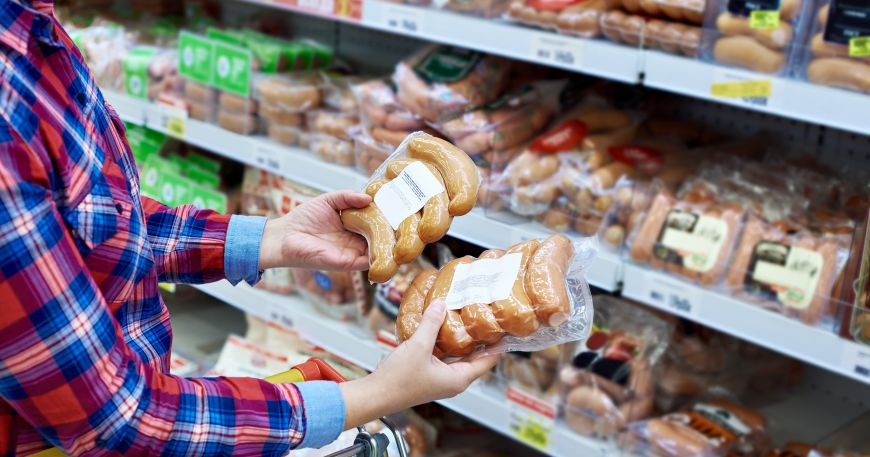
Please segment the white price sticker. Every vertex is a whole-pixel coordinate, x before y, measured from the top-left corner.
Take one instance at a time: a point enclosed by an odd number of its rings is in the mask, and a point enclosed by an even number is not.
[[[509,413],[508,424],[509,429],[517,439],[531,446],[543,451],[549,449],[551,442],[551,436],[554,429],[556,414],[555,408],[552,404],[513,387],[509,386],[507,390],[507,396]]]
[[[519,253],[511,253],[497,259],[482,259],[457,266],[446,298],[447,309],[455,310],[471,304],[480,303],[490,303],[508,298],[518,275],[523,255]]]
[[[280,173],[284,167],[284,162],[287,156],[280,150],[273,147],[258,144],[254,148],[254,160],[257,167],[274,173]]]
[[[870,381],[870,347],[861,345],[848,341],[844,341],[841,362],[844,371],[867,381]]]
[[[583,42],[577,39],[544,33],[533,33],[530,49],[531,58],[537,61],[561,66],[574,67],[578,67],[582,65],[583,51]]]
[[[374,198],[374,202],[385,216],[394,230],[398,229],[399,225],[408,217],[420,210],[430,198],[445,191],[443,185],[432,173],[426,165],[418,161],[414,161],[403,170],[397,177],[386,184],[377,192]]]
[[[413,7],[391,6],[385,6],[382,18],[385,26],[390,29],[407,34],[421,34],[422,18],[421,10]]]
[[[309,11],[312,11],[320,14],[331,15],[335,9],[335,4],[334,0],[297,0],[297,4],[298,8]]]
[[[154,118],[153,128],[160,130],[171,136],[181,139],[185,138],[186,132],[188,114],[185,110],[170,106],[162,105],[158,105]]]
[[[656,273],[646,273],[643,289],[640,293],[641,297],[635,297],[642,301],[677,315],[691,319],[697,320],[699,313],[699,306],[698,289],[693,285]]]
[[[757,109],[774,109],[778,100],[776,80],[767,75],[761,75],[750,72],[729,68],[715,67],[710,85],[710,95],[716,98],[733,100],[745,106]]]

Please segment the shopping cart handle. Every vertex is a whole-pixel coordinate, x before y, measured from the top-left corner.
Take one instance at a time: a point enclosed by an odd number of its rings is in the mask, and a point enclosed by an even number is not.
[[[338,382],[338,383],[347,381],[341,374],[323,360],[318,358],[310,358],[309,360],[295,366],[290,370],[266,378],[266,381],[273,383],[298,382],[321,380]]]

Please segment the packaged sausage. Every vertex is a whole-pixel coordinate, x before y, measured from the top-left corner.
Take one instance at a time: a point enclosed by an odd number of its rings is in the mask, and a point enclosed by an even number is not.
[[[566,1],[552,0],[512,0],[509,9],[508,16],[511,20],[525,24],[552,30],[557,30],[563,33],[588,38],[593,38],[600,35],[599,17],[604,12],[616,8],[618,0],[570,0]]]
[[[480,180],[478,169],[465,152],[448,142],[422,132],[415,132],[407,137],[402,143],[375,172],[363,190],[374,198],[367,208],[343,210],[341,216],[345,229],[367,238],[370,264],[368,279],[373,283],[387,282],[395,274],[399,265],[412,262],[419,256],[426,244],[440,240],[448,231],[453,217],[465,215],[475,206]]]
[[[592,301],[584,270],[597,251],[597,241],[593,238],[571,240],[560,234],[543,240],[530,240],[516,244],[505,250],[496,249],[485,251],[477,259],[467,256],[450,261],[437,270],[426,270],[417,276],[402,300],[397,321],[397,335],[400,342],[408,339],[416,330],[426,308],[437,300],[445,300],[448,311],[436,341],[435,355],[448,359],[465,357],[475,353],[493,353],[519,351],[536,351],[558,344],[585,339],[591,329]]]
[[[310,142],[307,133],[303,128],[294,126],[287,126],[266,121],[266,133],[268,137],[274,141],[288,146],[303,145],[308,146]]]
[[[704,42],[708,44],[707,58],[724,65],[744,68],[766,74],[783,74],[791,69],[792,50],[802,39],[811,21],[807,20],[812,2],[808,0],[715,0],[706,19]]]
[[[417,261],[399,266],[397,273],[388,283],[376,284],[372,308],[368,316],[368,328],[377,341],[388,346],[397,346],[397,341],[395,331],[398,312],[402,298],[416,276],[425,269],[431,268],[431,264],[419,258]]]
[[[620,10],[612,10],[601,15],[600,21],[602,34],[612,41],[632,46],[643,46],[649,48],[657,49],[674,54],[680,54],[692,57],[697,56],[700,46],[702,32],[701,27],[666,19],[655,18],[651,19],[639,14],[627,14]]]
[[[707,2],[704,0],[621,0],[621,6],[628,12],[634,14],[640,14],[649,17],[658,17],[681,22],[697,25],[701,25],[704,18]]]
[[[815,5],[811,30],[803,47],[799,51],[801,74],[812,83],[862,92],[870,93],[870,53],[855,44],[870,35],[870,17],[867,13],[866,5],[859,1],[839,0],[822,0]]]
[[[394,87],[391,82],[379,79],[375,79],[354,85],[352,89],[359,107],[360,117],[364,125],[368,130],[381,129],[397,132],[411,132],[423,129],[426,125],[423,119],[400,104]],[[396,144],[391,143],[395,148],[401,142],[401,138]]]
[[[483,105],[496,99],[502,92],[507,83],[510,67],[509,61],[503,58],[449,46],[431,46],[425,48],[407,60],[399,63],[394,70],[393,79],[397,87],[397,96],[403,106],[429,121],[436,122],[464,111],[470,107]]]
[[[321,92],[322,80],[319,74],[314,72],[295,72],[284,75],[261,75],[254,80],[252,88],[255,98],[265,104],[269,104],[273,111],[277,109],[290,113],[297,113],[307,111],[319,107],[323,101]]]
[[[559,362],[566,345],[555,345],[538,351],[530,352],[524,352],[520,351],[508,353],[500,359],[497,369],[499,377],[510,385],[518,387],[538,398],[547,399],[551,397],[555,397],[559,379],[558,375],[559,367]]]
[[[355,321],[359,318],[361,310],[368,305],[369,294],[361,272],[315,271],[317,270],[293,269],[292,274],[298,291],[321,312],[335,319],[343,321]]]
[[[366,132],[362,128],[353,132],[353,140],[355,161],[358,169],[367,176],[371,176],[384,162],[393,151],[393,146],[383,144],[376,141]]]
[[[323,104],[330,109],[346,114],[356,116],[358,112],[358,105],[352,88],[361,83],[362,79],[358,76],[343,76],[322,72],[321,74],[323,81],[322,90]]]
[[[565,420],[574,431],[585,436],[604,438],[612,437],[629,423],[644,419],[652,413],[654,403],[656,366],[667,348],[668,336],[672,331],[669,323],[659,318],[645,309],[608,295],[599,295],[594,298],[596,311],[590,336],[586,341],[576,344],[569,363],[560,370]]]
[[[343,140],[351,140],[352,136],[353,128],[359,124],[359,118],[354,114],[348,114],[336,111],[322,109],[310,111],[306,113],[306,126],[311,133],[328,135]]]
[[[321,160],[328,163],[334,163],[338,165],[347,166],[351,167],[355,165],[354,144],[351,140],[320,133],[306,133],[309,150]]]
[[[220,127],[233,132],[244,135],[252,135],[258,133],[260,130],[259,117],[255,114],[234,112],[219,109],[217,115],[217,122]]]
[[[490,18],[500,17],[507,11],[510,0],[447,0],[443,7],[448,10],[459,13]]]
[[[782,221],[769,223],[757,216],[751,216],[746,223],[738,246],[726,276],[726,285],[729,291],[745,301],[763,306],[796,317],[809,324],[816,324],[826,317],[830,320],[829,312],[834,286],[848,256],[849,236],[814,233],[797,225]]]
[[[629,449],[641,455],[648,455],[660,457],[681,457],[685,456],[716,457],[761,451],[767,439],[765,433],[767,422],[764,416],[757,412],[738,404],[721,400],[714,400],[697,403],[685,410],[630,424],[622,439],[623,444]]]

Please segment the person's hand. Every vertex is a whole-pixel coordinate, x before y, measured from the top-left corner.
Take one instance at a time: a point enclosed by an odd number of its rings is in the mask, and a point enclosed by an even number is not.
[[[352,208],[363,208],[372,201],[369,195],[352,191],[339,191],[321,195],[295,208],[288,214],[276,219],[269,220],[266,224],[261,244],[259,263],[261,269],[280,267],[293,267],[322,270],[365,270],[368,266],[367,245],[365,239],[359,235],[345,230],[339,216],[341,210]]]
[[[494,367],[499,358],[498,354],[469,358],[448,364],[432,355],[437,335],[446,314],[445,304],[442,300],[432,304],[426,311],[418,328],[412,337],[400,345],[380,363],[375,372],[366,377],[340,385],[346,403],[346,415],[345,428],[350,428],[389,414],[420,404],[455,396],[465,391],[472,382]]]

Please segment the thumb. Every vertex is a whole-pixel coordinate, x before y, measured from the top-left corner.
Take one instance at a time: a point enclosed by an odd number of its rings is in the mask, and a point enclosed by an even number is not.
[[[434,348],[439,330],[445,318],[446,312],[446,303],[443,299],[439,299],[430,304],[424,312],[421,322],[411,339],[416,339],[422,343],[424,347],[428,348],[430,351]]]
[[[364,208],[372,202],[372,198],[369,195],[349,190],[343,190],[324,194],[323,196],[324,200],[334,209],[338,211],[351,208]]]

